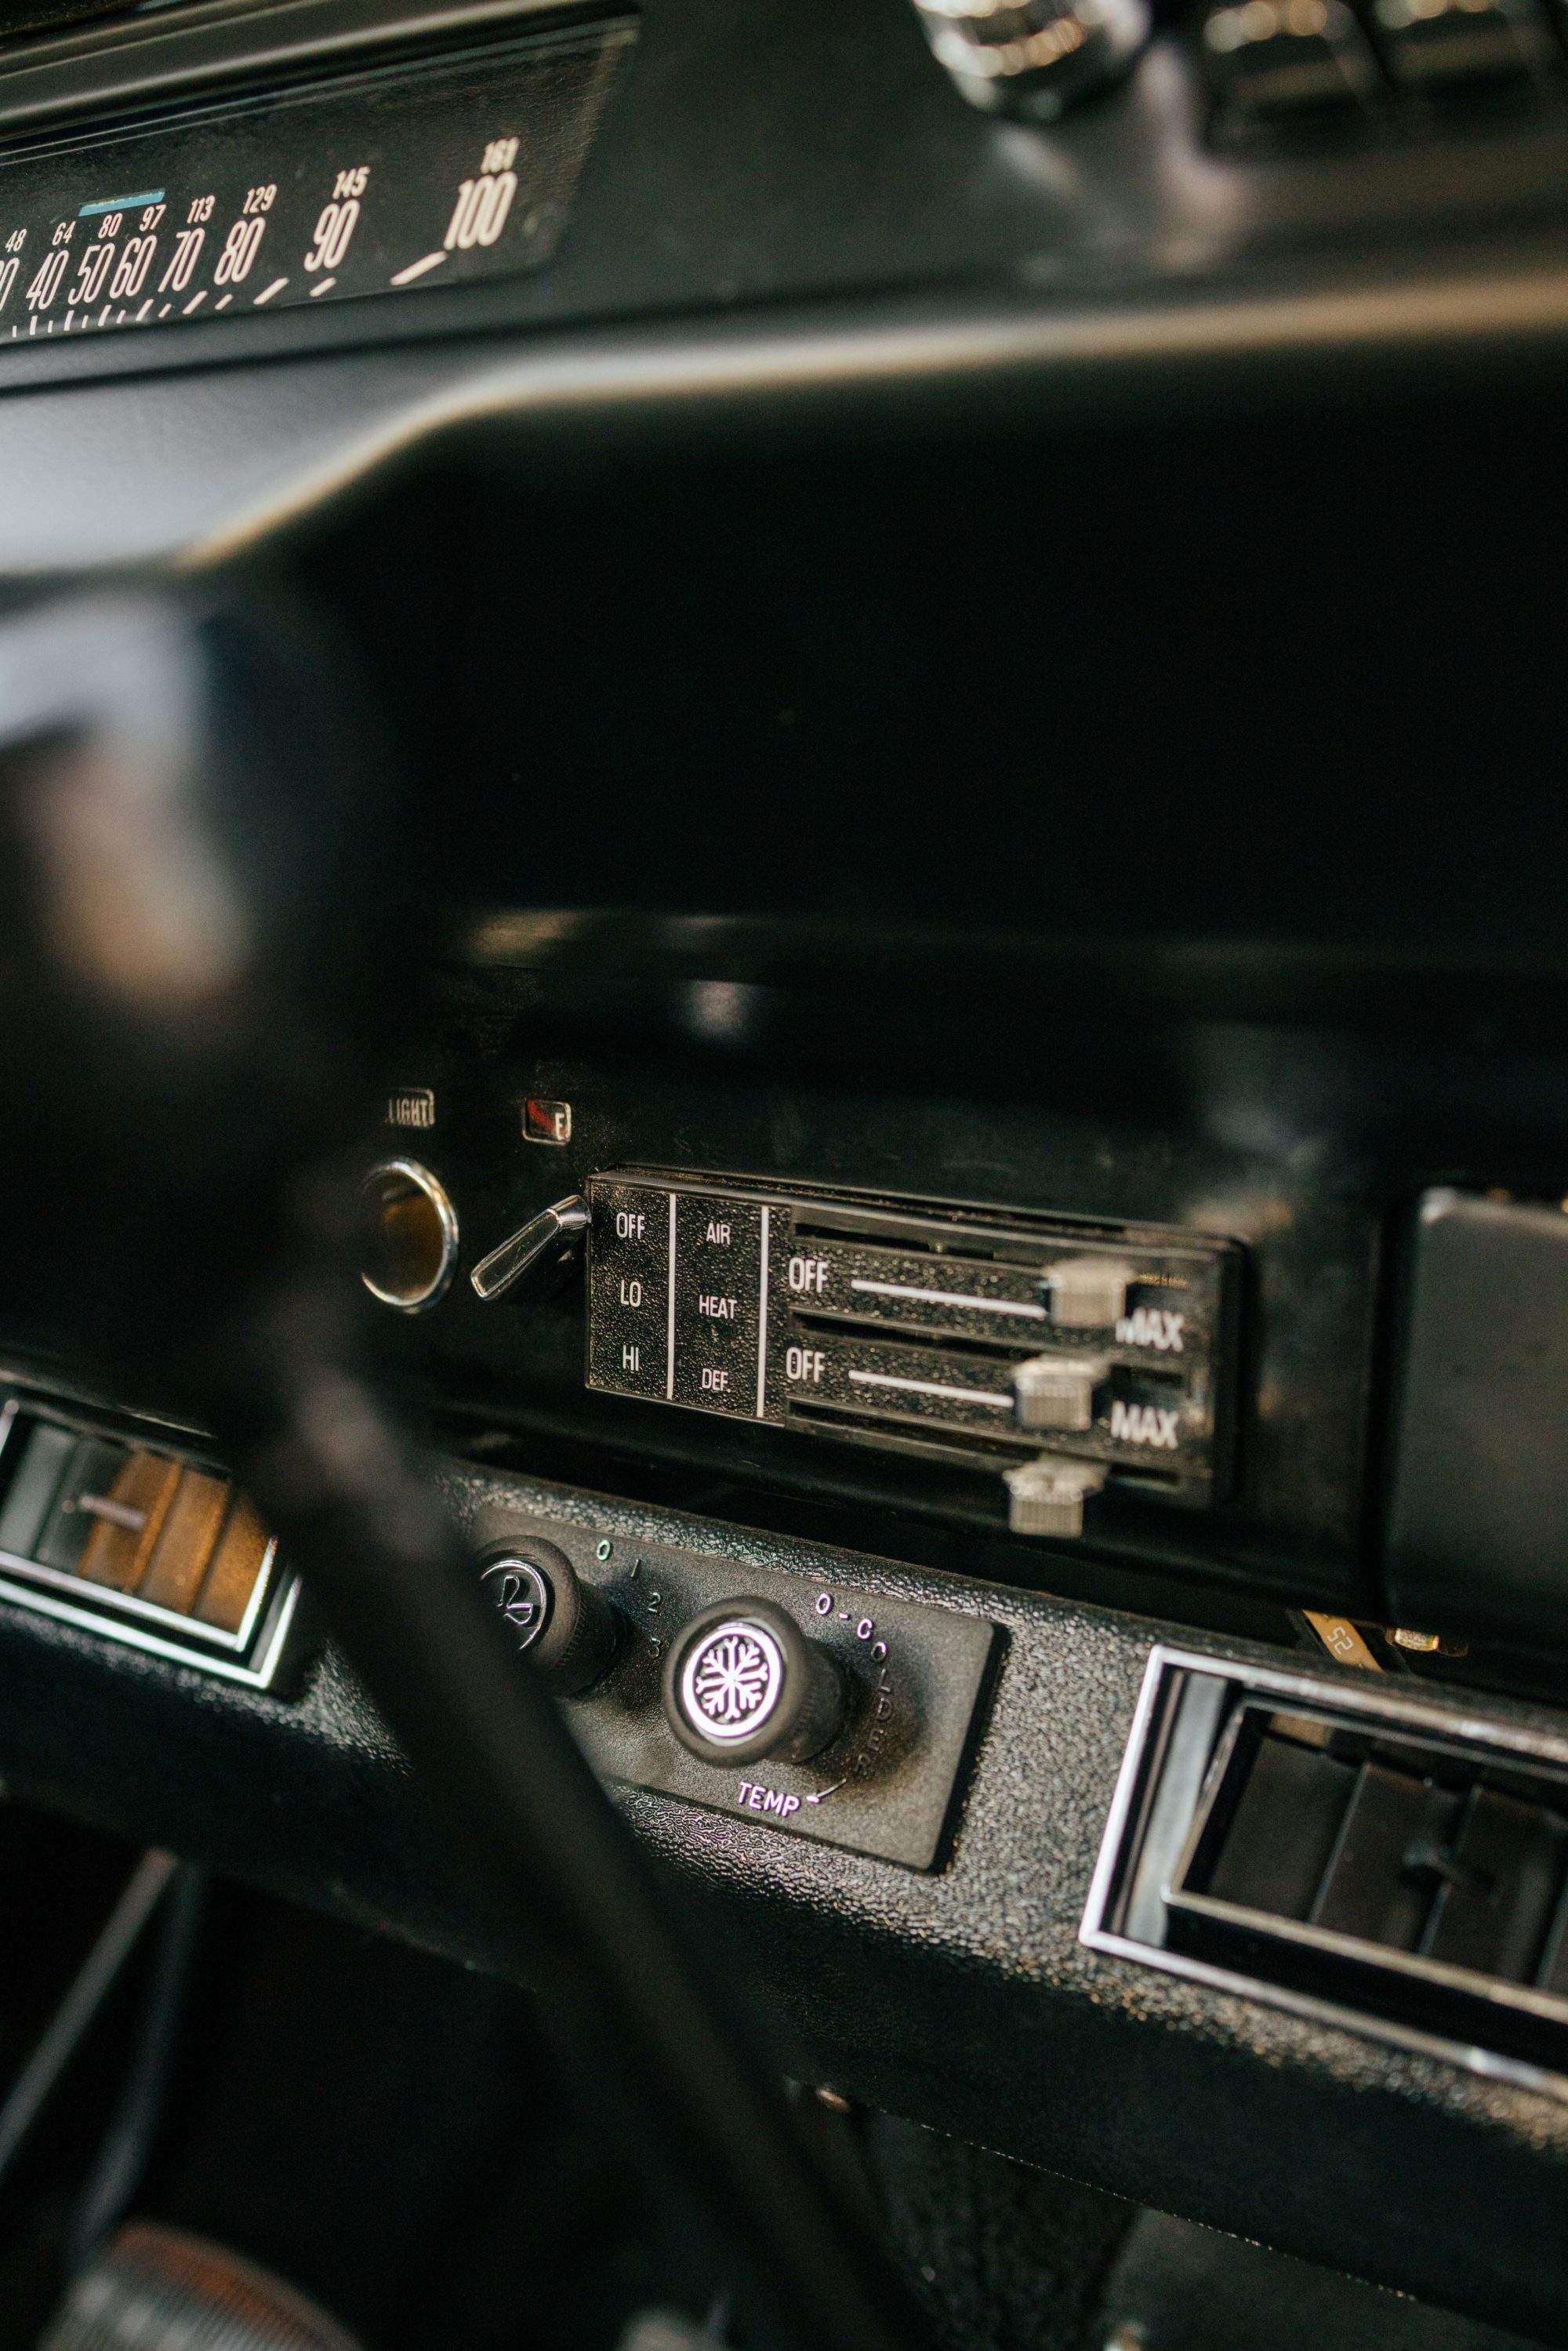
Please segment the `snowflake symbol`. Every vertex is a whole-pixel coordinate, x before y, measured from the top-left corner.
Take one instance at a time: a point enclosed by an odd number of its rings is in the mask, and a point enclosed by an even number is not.
[[[728,1725],[747,1721],[767,1707],[773,1678],[768,1660],[758,1642],[743,1632],[726,1632],[708,1646],[693,1676],[692,1687],[695,1701],[710,1721]]]

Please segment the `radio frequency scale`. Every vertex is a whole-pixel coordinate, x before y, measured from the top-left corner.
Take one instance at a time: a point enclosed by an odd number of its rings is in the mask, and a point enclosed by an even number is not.
[[[0,159],[0,346],[41,337],[116,330],[513,276],[541,265],[555,250],[597,120],[632,31],[620,24],[368,71],[169,115],[130,130],[27,146]]]

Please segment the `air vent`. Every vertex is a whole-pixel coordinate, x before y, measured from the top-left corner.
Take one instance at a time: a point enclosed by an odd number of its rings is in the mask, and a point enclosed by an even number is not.
[[[1083,1942],[1497,2071],[1568,2086],[1568,1740],[1500,1722],[1488,1724],[1370,1682],[1366,1690],[1155,1650],[1151,1662],[1082,1929]]]
[[[233,1680],[275,1688],[298,1651],[298,1583],[279,1560],[277,1544],[221,1468],[150,1437],[81,1419],[41,1397],[0,1392],[0,1599]]]

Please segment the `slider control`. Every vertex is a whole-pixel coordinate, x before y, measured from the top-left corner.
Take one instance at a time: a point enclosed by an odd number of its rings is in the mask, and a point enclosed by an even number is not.
[[[1134,1267],[1115,1259],[1087,1255],[1060,1261],[1044,1269],[1040,1278],[1041,1295],[1053,1322],[1066,1328],[1079,1330],[1110,1329],[1125,1315],[1127,1290],[1137,1277]]]
[[[1031,1430],[1085,1431],[1093,1425],[1095,1391],[1109,1374],[1110,1362],[1105,1355],[1042,1354],[1018,1364],[1010,1374],[1015,1416],[1020,1427]]]
[[[583,1196],[573,1195],[541,1211],[471,1270],[470,1281],[479,1300],[490,1303],[509,1290],[527,1270],[547,1261],[558,1271],[565,1268],[580,1247],[590,1222],[590,1209]]]
[[[1093,1463],[1044,1457],[1003,1473],[1009,1498],[1009,1520],[1010,1531],[1028,1535],[1073,1537],[1082,1533],[1084,1505],[1090,1497],[1100,1492],[1105,1483],[1106,1470]]]

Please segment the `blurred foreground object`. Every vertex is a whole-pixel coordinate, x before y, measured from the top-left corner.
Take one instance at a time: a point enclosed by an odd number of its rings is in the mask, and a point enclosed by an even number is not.
[[[211,1431],[313,1594],[449,1829],[455,1861],[484,1882],[501,1936],[573,2032],[580,2072],[685,2224],[700,2227],[745,2304],[751,2340],[799,2351],[907,2351],[922,2332],[888,2262],[803,2150],[783,2098],[668,1918],[646,1865],[528,1657],[521,1657],[419,1465],[357,1371],[350,1310],[363,1294],[350,1256],[355,1192],[345,1164],[422,1000],[452,829],[428,799],[400,789],[325,624],[286,610],[124,595],[57,604],[0,624],[0,1096],[11,1116],[0,1168],[0,1304],[10,1338],[26,1322],[119,1397],[153,1399]]]

